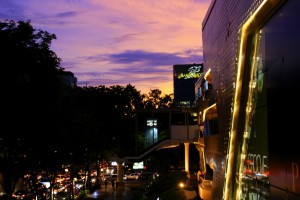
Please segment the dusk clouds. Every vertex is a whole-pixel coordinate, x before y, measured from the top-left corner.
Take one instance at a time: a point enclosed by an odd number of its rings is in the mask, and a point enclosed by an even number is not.
[[[44,30],[56,35],[57,39],[52,42],[51,48],[62,61],[62,66],[67,71],[73,72],[78,79],[78,86],[119,85],[125,85],[130,84],[143,93],[147,93],[152,89],[159,89],[166,94],[173,93],[173,64],[179,64],[202,63],[202,38],[201,34],[202,22],[211,0],[163,0],[159,1],[147,0],[53,0],[49,1],[33,0],[0,0],[0,19],[25,20],[30,20],[34,28]]]

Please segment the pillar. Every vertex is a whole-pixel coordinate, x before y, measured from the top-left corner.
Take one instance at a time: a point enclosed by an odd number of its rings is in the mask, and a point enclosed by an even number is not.
[[[189,166],[189,143],[184,143],[185,149],[185,171],[187,172],[188,176],[189,177],[190,177]]]
[[[122,167],[123,161],[121,160],[119,161],[117,161],[117,186],[121,186],[123,181],[123,176],[124,172],[123,171],[123,165]]]

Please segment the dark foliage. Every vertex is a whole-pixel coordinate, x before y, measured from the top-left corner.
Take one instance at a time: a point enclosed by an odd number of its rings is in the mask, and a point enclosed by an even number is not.
[[[73,72],[66,72],[60,65],[61,59],[50,49],[52,40],[56,39],[55,34],[33,28],[29,21],[24,21],[0,20],[0,57],[3,75],[2,80],[2,86],[3,90],[1,107],[2,121],[0,140],[0,174],[2,178],[0,184],[9,195],[18,179],[28,172],[34,174],[43,169],[48,174],[54,174],[59,172],[59,166],[66,163],[75,165],[71,168],[74,172],[79,169],[75,166],[86,166],[86,170],[100,158],[104,159],[110,156],[121,156],[134,154],[135,138],[135,111],[147,108],[153,109],[170,107],[172,103],[172,95],[162,95],[160,90],[153,90],[147,95],[143,95],[133,86],[129,84],[124,87],[119,85],[107,87],[103,86],[93,87],[71,87],[63,82],[62,76],[73,76]]]

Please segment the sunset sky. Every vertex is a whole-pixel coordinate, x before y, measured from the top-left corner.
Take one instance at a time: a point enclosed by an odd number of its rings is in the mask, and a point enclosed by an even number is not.
[[[129,83],[142,93],[146,94],[152,89],[160,89],[164,95],[173,93],[173,64],[182,64],[202,63],[202,22],[211,0],[0,0],[0,20],[30,20],[33,28],[44,30],[56,35],[57,39],[52,41],[51,49],[62,59],[61,66],[67,71],[72,71],[78,80],[78,86],[120,85],[125,86]]]

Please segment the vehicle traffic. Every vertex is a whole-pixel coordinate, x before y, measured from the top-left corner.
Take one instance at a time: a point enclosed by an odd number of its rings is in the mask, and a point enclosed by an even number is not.
[[[140,177],[141,173],[131,173],[129,174],[128,174],[124,176],[124,180],[138,180]]]

